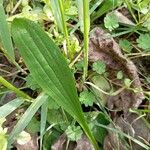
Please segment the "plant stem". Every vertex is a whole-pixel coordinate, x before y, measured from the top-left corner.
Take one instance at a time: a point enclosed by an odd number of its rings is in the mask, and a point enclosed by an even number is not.
[[[16,4],[11,12],[12,15],[15,11],[16,11],[19,6],[19,4],[20,6],[23,0],[19,0]]]
[[[135,16],[133,10],[132,12],[132,8],[130,2],[128,0],[124,0],[130,12],[136,23],[138,23],[138,21]]]
[[[1,76],[0,77],[0,83],[2,84],[9,89],[13,91],[20,96],[26,99],[27,99],[31,100],[32,98],[28,95],[23,92],[14,86],[6,80]]]
[[[60,8],[62,22],[64,35],[67,43],[67,48],[68,50],[67,55],[70,56],[71,55],[70,46],[70,42],[68,34],[67,26],[65,22],[64,12],[64,8],[62,2],[62,0],[58,0],[59,4],[59,10]]]
[[[89,44],[89,33],[90,23],[89,8],[89,1],[87,0],[83,0],[83,7],[84,5],[83,9],[84,21],[84,69],[83,76],[83,80],[84,82],[87,76],[88,66],[88,58]]]
[[[26,74],[26,73],[19,65],[6,51],[2,48],[0,48],[0,51],[2,51],[6,58],[17,67],[17,69]]]
[[[89,11],[90,12],[90,16],[96,9],[96,8],[100,7],[99,6],[103,1],[104,0],[100,0],[96,2]],[[80,20],[74,27],[71,31],[70,34],[72,35],[81,25]]]

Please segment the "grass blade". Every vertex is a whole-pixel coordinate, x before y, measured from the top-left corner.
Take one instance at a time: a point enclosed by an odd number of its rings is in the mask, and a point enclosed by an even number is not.
[[[83,0],[77,0],[78,12],[79,22],[78,23],[80,24],[80,28],[81,32],[84,32],[84,24],[83,26],[84,22],[83,24],[84,17],[83,12]]]
[[[68,34],[67,26],[65,21],[64,6],[62,0],[52,0],[48,1],[45,1],[46,3],[49,7],[49,9],[50,7],[54,16],[56,26],[61,33],[63,33],[67,43],[67,51],[68,49],[67,54],[69,56],[71,55],[70,42]]]
[[[0,4],[0,42],[2,45],[7,54],[13,59],[15,59],[14,52],[12,44],[11,37],[8,26],[6,19],[5,12],[3,7],[3,3],[1,1]]]
[[[14,111],[15,110],[22,104],[23,104],[24,100],[25,99],[17,98],[15,99],[0,107],[0,118],[4,118]]]
[[[71,55],[70,43],[69,39],[67,27],[65,20],[64,12],[64,8],[63,5],[62,0],[58,0],[59,4],[59,6],[61,17],[62,22],[61,23],[63,27],[63,31],[67,44],[68,51],[67,54],[68,56],[72,56]]]
[[[89,46],[88,48],[89,44],[89,36],[90,22],[89,6],[89,1],[85,0],[83,0],[83,4],[84,8],[83,6],[84,21],[84,67],[83,78],[84,82],[87,76],[88,64],[88,56]]]
[[[55,22],[58,28],[58,30],[62,32],[63,34],[63,27],[61,15],[61,12],[59,8],[59,1],[57,0],[50,0],[51,8],[52,12],[54,16]]]
[[[138,22],[138,20],[137,20],[135,15],[132,9],[132,7],[130,1],[126,0],[124,0],[124,1],[127,6],[129,10],[129,11],[134,19],[137,24]]]
[[[29,20],[25,19],[15,19],[12,24],[12,33],[16,46],[18,47],[21,54],[34,79],[41,87],[50,97],[51,99],[55,100],[58,104],[78,121],[89,138],[92,142],[95,147],[96,150],[98,150],[99,149],[97,144],[85,120],[80,103],[78,99],[77,91],[76,91],[74,78],[72,73],[68,66],[68,65],[65,59],[56,45],[49,37],[41,28],[40,26]],[[30,43],[31,44],[26,44],[26,43]]]
[[[97,19],[112,9],[116,8],[118,6],[119,2],[116,0],[104,0],[101,7],[93,14],[91,16],[91,22],[95,21]]]
[[[97,123],[96,125],[111,131],[119,134],[133,141],[134,142],[147,150],[149,150],[150,147],[146,145],[140,141],[127,134],[126,134],[123,132],[117,129],[109,127],[105,125]]]
[[[83,26],[80,22],[82,21],[83,24],[83,20],[80,21],[80,12],[81,14],[80,10],[79,9],[81,8],[78,8],[78,11],[79,21],[70,32],[70,36],[71,35],[80,27],[81,28],[80,26]],[[89,11],[91,16],[92,12],[93,14],[93,10],[94,12],[96,8],[101,4],[103,0],[98,0],[90,9]],[[81,3],[81,0],[77,0],[80,1]],[[83,8],[82,10],[83,12]],[[83,13],[82,11],[82,15]],[[78,4],[79,6],[79,3]],[[83,19],[83,18],[82,17],[82,19]],[[82,28],[83,28],[84,27],[82,27]],[[82,32],[82,29],[81,30]]]
[[[31,120],[34,115],[44,102],[47,100],[48,96],[44,94],[40,94],[42,95],[39,95],[29,107],[18,122],[10,134],[8,141],[9,145],[8,147],[13,143],[17,135],[22,132]]]
[[[43,136],[45,131],[47,116],[47,109],[48,111],[47,101],[42,105],[41,110],[41,120],[40,133],[40,150],[42,150],[42,146]]]

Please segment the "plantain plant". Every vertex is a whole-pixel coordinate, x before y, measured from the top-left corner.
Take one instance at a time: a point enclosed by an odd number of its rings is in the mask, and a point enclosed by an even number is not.
[[[76,91],[74,78],[72,73],[68,66],[68,65],[65,59],[61,53],[60,50],[44,31],[43,31],[39,25],[33,22],[26,19],[15,19],[12,24],[12,35],[15,43],[34,79],[39,85],[43,90],[45,92],[50,96],[50,98],[54,100],[80,124],[88,138],[91,140],[95,149],[98,150],[99,148],[95,139],[92,133],[89,128],[87,123],[84,117],[80,103],[78,99],[77,91]]]

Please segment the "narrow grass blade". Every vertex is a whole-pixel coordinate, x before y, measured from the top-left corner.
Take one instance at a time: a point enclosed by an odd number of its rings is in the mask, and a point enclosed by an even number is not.
[[[62,22],[61,23],[63,27],[63,31],[65,39],[66,39],[68,52],[67,53],[68,56],[72,56],[71,55],[70,42],[68,34],[67,26],[65,21],[64,10],[63,4],[62,0],[58,0],[59,4],[59,8],[57,9],[60,9],[61,17]]]
[[[129,0],[124,0],[125,4],[127,5],[128,9],[130,12],[136,23],[138,23],[138,21],[132,9],[132,8],[131,4]]]
[[[62,32],[63,34],[63,26],[62,22],[61,13],[59,6],[59,1],[57,0],[50,0],[51,8],[52,11],[54,16],[55,22],[58,28],[58,30]]]
[[[94,10],[102,3],[103,0],[99,0],[91,7],[91,9],[90,9],[90,15],[93,13]],[[80,26],[84,26],[80,23],[82,21],[83,24],[83,20],[80,21],[80,17],[79,18],[79,21],[70,32],[70,35],[72,35]],[[80,10],[78,10],[78,16],[80,16],[80,14],[81,13]],[[82,32],[82,29],[81,29]],[[82,10],[83,11],[83,9]],[[83,12],[82,13],[83,14]],[[81,1],[81,0],[80,0]],[[79,4],[78,4],[79,5]],[[78,8],[79,9],[79,8]]]
[[[49,7],[50,9],[51,7],[52,13],[53,13],[56,26],[61,33],[64,34],[65,40],[66,38],[67,46],[67,51],[68,49],[67,54],[69,56],[71,55],[70,50],[71,52],[70,46],[70,42],[68,34],[67,26],[65,20],[64,8],[63,1],[61,0],[52,0],[48,1],[45,1],[46,3]]]
[[[9,146],[13,143],[18,134],[22,132],[31,120],[34,115],[37,111],[47,99],[48,97],[48,96],[42,93],[43,94],[39,95],[29,107],[18,122],[10,134],[9,138],[8,139]]]
[[[42,146],[43,136],[45,132],[46,123],[47,117],[47,109],[48,111],[47,101],[42,105],[41,110],[41,120],[40,133],[40,150],[42,150]]]
[[[95,21],[95,20],[103,15],[112,9],[116,8],[119,4],[118,0],[104,0],[102,4],[98,10],[94,13],[91,15],[91,22]]]
[[[134,142],[147,150],[149,150],[150,148],[150,147],[138,140],[127,134],[126,134],[119,130],[114,128],[108,127],[108,126],[97,123],[96,125],[111,131],[119,134],[133,141]]]
[[[0,42],[2,45],[4,49],[12,59],[15,59],[14,52],[12,44],[11,37],[8,26],[6,19],[5,13],[2,2],[0,4]]]
[[[84,8],[83,6],[84,21],[84,67],[83,78],[84,82],[87,76],[88,66],[88,58],[89,44],[89,36],[90,22],[89,6],[89,1],[85,0],[83,0],[83,4]]]
[[[0,107],[0,118],[4,118],[14,111],[15,110],[22,104],[23,104],[24,100],[25,99],[19,98],[17,98],[15,99]]]
[[[75,0],[77,1],[78,11],[79,22],[78,23],[80,24],[80,28],[81,32],[84,32],[84,27],[83,22],[84,18],[83,11],[83,0]]]
[[[99,149],[95,140],[85,120],[78,97],[77,92],[75,87],[75,83],[73,75],[65,59],[56,45],[49,37],[41,28],[39,25],[29,20],[25,19],[15,19],[12,24],[12,36],[13,34],[14,41],[20,52],[35,81],[36,81],[47,94],[61,106],[71,115],[78,121],[89,138],[90,139],[97,150]]]

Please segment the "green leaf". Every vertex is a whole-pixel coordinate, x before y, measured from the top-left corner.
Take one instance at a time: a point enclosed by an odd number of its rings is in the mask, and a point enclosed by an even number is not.
[[[3,3],[3,0],[0,0],[0,5],[4,4]]]
[[[145,26],[150,32],[150,16],[143,24],[144,28]]]
[[[68,139],[72,141],[76,141],[80,139],[81,139],[81,137],[83,133],[83,131],[82,131],[80,126],[76,126],[72,125],[73,126],[68,126],[67,130],[65,132],[67,135]]]
[[[47,116],[48,106],[47,105],[47,101],[42,105],[41,110],[41,119],[40,132],[40,150],[42,150],[42,148],[43,138],[46,126]]]
[[[125,86],[129,88],[130,87],[132,82],[129,78],[125,78],[124,81]]]
[[[28,6],[29,2],[29,0],[22,0],[22,3],[21,3],[23,7]]]
[[[5,118],[1,118],[0,121],[0,150],[6,150],[7,148],[7,143],[8,143],[6,134],[7,132],[7,128],[4,128],[2,127],[3,123],[7,120]]]
[[[84,64],[83,75],[83,80],[84,82],[86,78],[88,73],[88,62],[89,46],[89,38],[90,22],[90,18],[89,7],[89,3],[91,3],[87,0],[83,0],[83,19],[84,31],[83,35],[84,41],[84,50],[83,48],[84,52],[84,58],[83,56],[84,60]]]
[[[105,18],[104,19],[104,23],[105,27],[111,31],[119,27],[119,25],[118,20],[116,16],[113,12],[108,14],[107,14]]]
[[[146,76],[146,80],[150,85],[150,76],[148,76],[147,78]]]
[[[101,74],[105,73],[106,69],[106,67],[105,63],[104,63],[101,61],[97,61],[93,63],[93,71],[95,71],[99,74]]]
[[[61,53],[59,49],[46,33],[41,29],[41,27],[33,22],[26,19],[15,19],[12,24],[12,33],[14,40],[14,41],[20,52],[35,81],[39,84],[42,89],[54,100],[64,109],[78,121],[91,141],[92,141],[96,149],[99,149],[97,144],[85,120],[78,97],[77,92],[75,86],[75,82],[72,74],[70,69],[69,68],[65,59]],[[31,44],[26,44],[29,43]]]
[[[65,9],[65,15],[72,16],[78,15],[77,14],[77,7],[71,5],[68,9]]]
[[[58,136],[59,138],[62,134],[63,133],[56,131],[58,130],[52,129],[54,130],[48,131],[46,132],[44,136],[42,148],[44,149],[42,150],[51,150],[51,146],[57,139],[58,141]]]
[[[64,115],[63,114],[61,109],[56,110],[54,109],[50,109],[52,110],[48,110],[48,114],[50,115],[47,115],[47,121],[51,124],[60,124],[66,122],[66,119]]]
[[[118,71],[117,75],[117,79],[123,79],[123,72],[122,71]]]
[[[76,0],[78,9],[78,15],[79,19],[80,29],[83,34],[84,30],[84,26],[83,19],[84,21],[83,16],[84,18],[83,13],[83,0]]]
[[[73,35],[70,37],[70,42],[71,54],[75,54],[75,53],[80,51],[81,49],[81,47],[80,47],[78,39]]]
[[[102,3],[103,0],[99,0],[93,4],[92,4],[92,7],[90,8],[89,13],[90,13],[90,16],[94,12],[94,10],[96,10],[98,7]],[[80,27],[80,20],[79,21],[74,27],[74,28],[71,30],[70,35],[73,34],[78,29],[78,27]],[[78,5],[80,5],[81,7],[80,8],[78,8],[79,10],[78,10],[78,16],[80,16],[80,10],[82,14],[84,14],[82,13],[82,6],[79,4],[83,2],[80,0]],[[83,20],[81,20],[83,22]],[[81,30],[82,31],[82,29]],[[80,9],[81,8],[81,9]],[[80,18],[79,18],[80,19]],[[92,19],[92,18],[91,18]],[[82,25],[83,26],[83,25]]]
[[[6,52],[9,56],[10,57],[13,59],[15,58],[14,53],[13,47],[12,45],[11,36],[9,30],[8,25],[6,21],[5,11],[4,10],[2,2],[0,4],[0,45],[1,43],[3,47]]]
[[[15,139],[19,134],[20,133],[22,132],[29,123],[34,115],[44,102],[47,100],[48,96],[44,94],[40,94],[42,95],[39,95],[29,107],[18,122],[10,134],[9,137],[8,142],[9,140],[8,144],[9,142],[9,146],[13,143]]]
[[[5,135],[1,135],[0,133],[0,150],[6,150],[7,148],[7,139]]]
[[[40,122],[35,118],[37,117],[33,117],[29,123],[26,128],[29,133],[34,133],[32,134],[39,132],[40,130]]]
[[[25,78],[26,82],[26,86],[31,88],[33,90],[39,89],[40,88],[38,84],[36,83],[31,74],[30,74]]]
[[[92,14],[91,19],[92,23],[94,21],[106,13],[113,9],[114,9],[122,3],[122,0],[107,0],[103,1],[103,2],[99,8],[96,12]]]
[[[7,116],[21,105],[24,101],[22,98],[17,98],[15,99],[0,107],[0,118],[5,118]]]
[[[95,76],[91,79],[94,85],[103,90],[107,92],[110,92],[111,88],[111,86],[109,82],[102,76],[96,75],[98,76]],[[107,101],[108,97],[108,96],[96,89],[92,87],[92,89],[97,97],[100,98],[101,101],[103,105],[105,105]]]
[[[94,124],[94,123],[93,121],[94,126],[93,129],[92,129],[96,139],[98,140],[96,141],[99,141],[102,145],[104,142],[104,140],[107,134],[107,130],[98,126]],[[107,120],[105,115],[106,114],[104,114],[100,112],[96,118],[95,121],[104,125],[108,125],[109,123],[108,118]]]
[[[149,7],[150,1],[148,0],[141,0],[143,1],[139,1],[138,5],[137,3],[138,7],[138,11],[143,12],[141,13],[145,14],[149,12]]]
[[[139,47],[145,50],[150,51],[150,34],[146,33],[147,34],[141,34],[137,40],[138,46]]]
[[[123,51],[130,53],[133,47],[132,48],[131,42],[127,41],[129,40],[123,39],[125,40],[119,40],[119,45]]]
[[[60,107],[55,100],[54,100],[49,97],[47,104],[48,108],[51,109],[56,109],[60,108]]]
[[[80,71],[82,71],[84,66],[84,61],[82,60],[80,61],[78,61],[75,65],[76,69]]]
[[[56,101],[68,111],[74,116],[74,112],[77,116],[80,116],[81,111],[81,107],[78,100],[77,93],[75,88],[75,84],[73,76],[68,66],[66,61],[58,48],[54,43],[42,29],[36,24],[28,20],[24,19],[15,19],[12,25],[12,33],[16,46],[18,47],[21,54],[24,59],[25,62],[31,72],[32,76],[37,83],[49,94],[52,99]],[[27,45],[26,43],[31,43]],[[39,69],[34,69],[37,68]],[[75,108],[76,105],[76,110]]]
[[[88,106],[92,106],[95,100],[95,97],[93,93],[88,91],[84,91],[80,93],[80,97],[79,98],[80,102],[86,106],[87,107]]]
[[[61,15],[62,15],[61,12],[59,5],[59,0],[49,0],[51,1],[47,1],[47,6],[48,4],[49,8],[51,8],[52,11],[54,16],[55,22],[58,28],[58,30],[62,32],[63,34],[64,30],[63,25],[62,20],[63,22]]]
[[[45,2],[47,6],[48,9],[49,7],[50,11],[51,9],[55,20],[55,24],[56,23],[58,30],[59,28],[59,31],[63,32],[63,28],[61,14],[59,7],[59,5],[58,0],[45,0]]]

